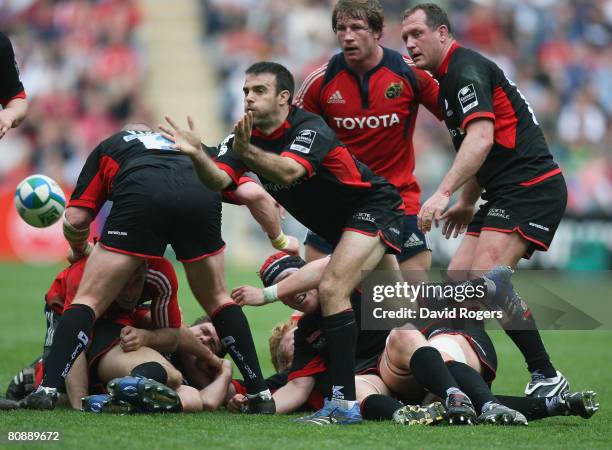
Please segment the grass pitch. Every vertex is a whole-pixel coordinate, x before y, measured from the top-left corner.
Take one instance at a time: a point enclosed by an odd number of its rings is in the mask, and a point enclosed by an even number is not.
[[[0,448],[38,447],[110,449],[127,448],[292,448],[450,448],[612,448],[612,414],[608,406],[612,395],[609,379],[612,368],[612,331],[550,331],[542,334],[557,367],[561,369],[570,381],[573,390],[593,389],[598,393],[601,409],[592,419],[570,418],[555,418],[532,422],[525,428],[484,426],[470,427],[403,427],[388,423],[367,423],[361,426],[316,428],[294,425],[288,416],[239,416],[222,411],[200,414],[120,416],[86,414],[69,410],[58,410],[51,412],[21,411],[0,412]],[[2,307],[0,318],[0,396],[4,393],[11,376],[41,353],[44,334],[43,296],[60,267],[31,267],[0,262],[0,300]],[[497,379],[493,386],[494,392],[520,396],[528,377],[526,368],[519,353],[504,333],[495,330],[492,334],[500,362]],[[287,316],[288,310],[281,305],[276,304],[263,308],[246,309],[252,328],[264,374],[269,375],[272,371],[267,345],[268,334],[273,325]],[[181,268],[177,268],[180,286],[179,297],[185,321],[189,322],[202,313],[187,287]],[[59,433],[59,442],[7,442],[8,431],[50,431]],[[256,283],[254,271],[249,272],[228,270],[228,285],[232,288],[243,283]],[[590,285],[588,295],[607,302],[612,282],[607,282],[597,288]],[[559,289],[566,285],[575,285],[575,281],[558,277]]]

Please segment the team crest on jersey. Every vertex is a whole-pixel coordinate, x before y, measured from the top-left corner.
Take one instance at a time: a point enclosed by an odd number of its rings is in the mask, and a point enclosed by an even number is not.
[[[479,104],[476,92],[473,84],[469,84],[458,91],[458,99],[460,104],[462,108],[463,113],[467,113],[467,112],[475,107]]]
[[[290,147],[291,151],[292,150],[298,151],[302,153],[309,153],[311,149],[313,143],[316,136],[316,131],[312,130],[302,130],[296,137]]]
[[[397,82],[399,83],[391,83],[387,88],[385,92],[385,97],[388,99],[394,99],[399,97],[402,91],[402,83]]]

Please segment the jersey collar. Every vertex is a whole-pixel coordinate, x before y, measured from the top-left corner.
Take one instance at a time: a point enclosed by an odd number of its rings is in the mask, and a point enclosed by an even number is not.
[[[455,50],[460,47],[457,41],[454,41],[449,49],[440,66],[434,74],[434,78],[439,79],[447,73],[449,64],[450,63],[450,59]]]
[[[291,124],[289,123],[288,119],[284,119],[286,120],[275,130],[270,134],[267,135],[263,133],[257,128],[253,128],[251,136],[260,138],[264,140],[275,140],[281,138],[287,129],[291,128]]]

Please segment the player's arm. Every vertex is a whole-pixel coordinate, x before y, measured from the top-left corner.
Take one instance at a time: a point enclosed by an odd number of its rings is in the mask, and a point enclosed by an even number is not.
[[[469,122],[466,127],[466,135],[459,149],[452,165],[435,192],[423,205],[417,217],[419,228],[425,231],[429,231],[433,220],[437,224],[447,206],[453,193],[475,175],[484,162],[491,149],[494,142],[494,122],[488,118],[478,118]]]
[[[244,163],[254,172],[275,183],[285,186],[289,185],[301,178],[307,174],[306,168],[292,158],[282,156],[267,152],[251,144],[250,140],[253,124],[253,119],[252,112],[249,111],[239,120],[234,129],[234,134],[233,149],[237,152]]]
[[[270,240],[273,247],[278,250],[282,250],[290,254],[295,255],[299,254],[299,242],[295,237],[285,235],[282,229],[277,205],[275,200],[258,184],[254,182],[246,182],[238,186],[234,193],[236,200],[245,205],[249,210],[254,219],[258,222]]]
[[[273,395],[276,407],[276,413],[281,414],[286,414],[295,411],[304,405],[307,401],[315,384],[315,378],[310,376],[301,377],[290,380],[287,384],[275,391]]]
[[[222,366],[214,380],[206,387],[199,391],[203,406],[204,411],[212,411],[217,409],[223,405],[227,396],[228,388],[231,382],[231,378],[232,372],[230,360],[222,360]]]
[[[134,351],[142,347],[149,347],[161,353],[170,353],[176,350],[179,342],[179,328],[162,328],[150,330],[135,328],[130,326],[126,326],[122,328],[120,336],[120,345],[124,352]]]
[[[281,300],[288,306],[294,309],[307,313],[315,311],[318,307],[318,302],[309,301],[297,303],[295,300],[295,295],[314,289],[318,288],[323,273],[326,267],[329,262],[329,258],[322,258],[317,260],[310,262],[276,284],[267,288],[261,289],[246,285],[233,289],[231,295],[234,301],[240,305],[244,305],[259,306]]]
[[[63,222],[63,233],[65,238],[69,244],[70,248],[68,258],[69,262],[73,263],[91,252],[92,247],[88,240],[90,232],[90,225],[94,218],[94,213],[92,209],[76,206],[70,206],[64,211]]]
[[[66,390],[70,404],[73,409],[80,410],[82,405],[81,398],[89,395],[88,386],[89,382],[87,370],[87,363],[85,353],[81,353],[76,359],[65,380]]]
[[[25,119],[28,109],[28,101],[24,98],[14,98],[6,104],[6,105],[0,112],[0,138],[2,138],[10,128],[16,127]]]
[[[173,148],[190,157],[195,170],[202,183],[212,190],[217,191],[223,190],[232,184],[232,179],[226,172],[218,168],[201,143],[201,138],[198,132],[196,131],[194,122],[191,116],[187,118],[189,130],[181,129],[171,117],[166,116],[165,118],[171,129],[159,124],[159,127],[164,137],[174,142]]]

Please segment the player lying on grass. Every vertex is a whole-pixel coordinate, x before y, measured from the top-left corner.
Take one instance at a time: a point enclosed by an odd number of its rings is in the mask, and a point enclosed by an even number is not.
[[[518,406],[532,418],[547,417],[540,412],[532,415],[533,410],[546,410],[547,415],[559,415],[569,411],[569,400],[573,402],[571,412],[589,417],[597,408],[593,394],[589,392],[573,394],[567,399],[557,396],[544,407],[544,399],[536,405],[535,400],[511,397],[495,398],[488,387],[495,376],[497,361],[493,344],[479,323],[463,324],[460,329],[448,320],[446,324],[437,322],[421,329],[422,334],[413,330],[395,329],[391,331],[382,352],[369,374],[356,376],[358,399],[362,401],[371,395],[392,394],[408,403],[421,404],[426,398],[426,389],[441,398],[449,397],[447,391],[459,388],[473,397],[474,407],[464,394],[455,393],[464,397],[444,415],[450,420],[455,421],[498,423],[527,423],[522,414],[509,408]],[[279,412],[285,412],[285,397],[298,406],[313,398],[311,394],[321,377],[318,373],[324,373],[324,352],[316,352],[317,342],[312,337],[320,338],[321,332],[309,335],[302,324],[316,316],[317,292],[313,290],[292,295],[289,289],[304,290],[315,283],[324,261],[314,262],[302,268],[304,263],[298,258],[277,254],[265,263],[260,273],[266,289],[278,282],[275,290],[288,293],[279,295],[285,303],[310,312],[292,326],[291,322],[283,324],[284,335],[273,340],[277,343],[271,350],[278,367],[289,367],[289,384],[274,393]],[[400,415],[407,422],[440,417],[441,405],[428,408],[405,408]],[[243,304],[257,304],[264,292],[253,287],[240,287],[231,293],[236,301]],[[375,413],[363,412],[369,416],[376,416],[381,403],[394,407],[401,403],[386,396],[390,401],[379,400],[362,403],[363,407],[373,406]],[[306,365],[298,365],[301,370],[296,375],[294,362],[303,358],[310,351],[311,358]],[[369,332],[361,331],[359,337],[374,344],[377,340]],[[440,353],[444,362],[432,371],[433,360],[437,360]],[[241,399],[237,396],[232,403],[239,405]],[[475,409],[480,413],[477,419]],[[312,359],[314,353],[318,359]]]

